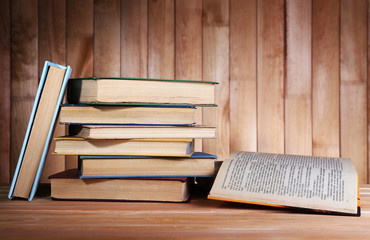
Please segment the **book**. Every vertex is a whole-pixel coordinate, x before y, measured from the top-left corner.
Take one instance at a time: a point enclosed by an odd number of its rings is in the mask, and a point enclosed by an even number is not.
[[[81,178],[118,178],[141,177],[213,177],[215,174],[215,159],[218,159],[215,155],[199,152],[195,152],[188,158],[155,157],[133,156],[79,156],[79,173]]]
[[[191,125],[195,124],[195,112],[196,108],[192,106],[173,107],[167,106],[103,106],[94,105],[94,106],[85,105],[63,104],[60,113],[60,123],[65,124],[97,124],[101,125],[105,124],[116,125],[124,124],[139,125]]]
[[[64,94],[71,72],[71,68],[63,66],[46,61],[43,69],[35,99],[30,118],[17,164],[8,197],[11,199],[14,197],[26,198],[30,201],[33,199],[41,176],[45,160],[53,133],[54,128]]]
[[[293,155],[241,152],[235,152],[231,154],[230,159],[223,161],[208,197],[210,199],[220,200],[281,207],[291,207],[336,214],[353,215],[360,216],[360,210],[358,176],[355,167],[350,159],[342,158],[317,157]]]
[[[187,157],[193,153],[194,144],[194,139],[116,139],[112,140],[108,139],[86,139],[70,136],[61,137],[55,138],[55,154],[72,155],[123,155],[146,156],[164,156]]]
[[[144,138],[216,138],[216,127],[210,126],[194,125],[196,126],[152,126],[108,125],[69,125],[69,135],[71,135],[87,139],[121,139]]]
[[[182,80],[131,78],[107,78],[94,77],[90,78],[75,78],[70,81],[68,85],[68,103],[90,103],[88,104],[105,103],[160,104],[172,104],[177,105],[190,104],[203,106],[204,105],[215,105],[215,86],[216,82]]]
[[[77,169],[71,169],[56,174],[49,177],[51,182],[51,199],[72,200],[108,200],[131,201],[154,201],[177,202],[183,202],[188,200],[190,196],[191,180],[188,178],[143,178],[137,179],[133,178],[127,179],[98,179],[94,178],[88,179],[80,179],[78,175]]]

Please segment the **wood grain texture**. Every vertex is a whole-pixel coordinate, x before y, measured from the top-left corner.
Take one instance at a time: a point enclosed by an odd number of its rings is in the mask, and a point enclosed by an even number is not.
[[[39,44],[38,53],[38,76],[40,79],[45,61],[49,61],[66,66],[66,0],[39,0],[38,9],[38,46]],[[50,145],[48,154],[45,163],[43,173],[39,182],[51,182],[48,179],[49,176],[65,169],[65,157],[60,155],[53,155],[52,153],[55,147],[55,143],[53,140]],[[53,138],[59,136],[65,135],[66,130],[66,126],[64,125],[57,124],[55,128]]]
[[[174,62],[175,58],[175,6],[174,1],[170,0],[157,1],[155,0],[149,0],[148,9],[148,77],[153,78],[174,79],[175,73],[175,66]]]
[[[220,83],[216,88],[216,104],[218,104],[218,108],[203,108],[203,124],[208,125],[217,125],[217,139],[211,140],[207,139],[203,140],[203,151],[213,154],[218,155],[218,158],[222,160],[228,157],[230,152],[230,139],[229,94],[230,96],[229,87],[229,0],[219,0],[215,1],[207,0],[203,2],[203,80],[208,81],[215,81]]]
[[[257,0],[231,0],[230,3],[230,151],[257,151],[257,73],[256,69],[257,65]]]
[[[284,153],[284,1],[266,1],[258,1],[258,64],[257,68],[258,74],[258,124],[258,151],[263,152],[280,153]]]
[[[71,77],[91,77],[94,73],[93,69],[94,65],[93,61],[94,57],[94,37],[93,33],[94,29],[93,24],[94,23],[93,12],[94,7],[93,0],[67,0],[67,51],[67,64],[71,66],[72,70]],[[66,169],[75,168],[77,167],[77,159],[73,156],[66,156]]]
[[[4,1],[0,1],[0,69],[0,75],[1,77],[0,82],[1,86],[0,95],[0,132],[2,133],[0,139],[0,183],[10,183],[10,123],[11,101],[11,70],[10,66],[11,46],[11,4],[10,0],[6,0]]]
[[[66,65],[66,0],[38,0],[38,43],[39,47],[38,54],[38,59],[39,63],[38,70],[40,76],[44,66],[45,61],[50,61],[62,65]]]
[[[122,239],[122,235],[126,239],[266,239],[367,239],[370,233],[369,223],[370,219],[370,185],[361,186],[360,193],[362,212],[362,217],[350,217],[319,214],[311,214],[267,207],[260,207],[244,204],[209,200],[199,197],[195,197],[188,203],[118,202],[74,201],[50,201],[48,185],[44,187],[32,202],[20,201],[10,201],[6,197],[9,187],[2,185],[0,189],[0,217],[3,221],[0,227],[0,239],[7,239],[97,239]]]
[[[0,96],[3,103],[0,108],[2,137],[0,141],[0,180],[9,178],[6,172],[14,172],[37,87],[40,72],[45,59],[72,66],[72,77],[86,77],[104,73],[117,75],[131,77],[145,77],[179,78],[219,81],[217,88],[218,109],[207,108],[199,119],[204,119],[203,124],[218,125],[218,140],[205,140],[203,150],[218,154],[220,159],[228,156],[230,151],[239,150],[281,152],[333,156],[347,156],[359,163],[362,181],[366,181],[363,175],[370,175],[370,153],[370,106],[370,83],[363,83],[370,73],[369,0],[348,1],[334,0],[283,0],[274,1],[264,0],[197,1],[121,0],[108,1],[100,0],[76,0],[48,1],[44,0],[18,1],[5,0],[0,2],[0,32],[1,83],[5,86],[8,78],[8,88],[3,87]],[[76,167],[74,159],[71,164],[67,163],[67,168]],[[117,6],[113,9],[105,8],[105,4]],[[366,50],[362,41],[368,41]],[[367,120],[367,131],[363,128]],[[367,67],[364,61],[367,53]],[[368,22],[364,27],[364,17]],[[113,44],[103,44],[112,40]]]
[[[202,2],[195,0],[188,1],[184,0],[177,0],[176,5],[176,57],[175,61],[176,65],[176,79],[202,80]]]
[[[176,54],[175,59],[175,79],[184,80],[202,80],[202,2],[197,0],[178,0],[175,7],[176,23],[175,30],[176,28],[176,37],[175,50]],[[195,115],[196,124],[202,124],[202,108],[197,108]],[[202,139],[195,139],[195,151],[202,151]]]
[[[67,0],[67,64],[71,66],[72,70],[71,77],[91,77],[94,73],[93,69],[94,65],[93,63],[94,49],[94,37],[93,33],[94,29],[93,26],[94,22],[93,17],[93,0]]]
[[[18,159],[28,123],[38,86],[38,59],[37,55],[38,51],[38,38],[37,34],[38,26],[38,7],[37,0],[22,0],[18,1],[12,1],[11,10],[11,85],[11,135],[11,173],[13,176]]]
[[[94,3],[94,59],[94,76],[120,77],[121,70],[120,69],[120,25],[121,18],[120,13],[121,10],[120,5],[120,0],[95,0]]]
[[[339,81],[339,24],[339,18],[340,2],[337,0],[329,0],[327,1],[313,0],[312,39],[312,113],[313,135],[313,155],[337,157],[340,155],[339,140]]]
[[[366,183],[368,178],[367,165],[367,134],[367,67],[367,0],[349,1],[351,0],[341,0],[340,45],[340,75],[341,79],[340,84],[340,142],[341,156],[351,158],[355,165],[359,176],[360,183]]]
[[[148,4],[147,0],[132,1],[130,0],[122,0],[121,3],[121,55],[120,59],[121,63],[121,77],[134,77],[147,78],[148,74]]]
[[[311,88],[312,82],[312,69],[311,65],[312,55],[312,42],[311,38],[312,34],[312,0],[288,0],[286,3],[286,43],[287,52],[286,61],[286,69],[285,104],[285,153],[289,154],[312,155],[312,106],[311,102],[312,92]]]
[[[369,31],[370,23],[370,0],[368,0],[367,17],[367,43],[367,110],[367,134],[368,132],[367,141],[367,146],[368,148],[367,157],[368,167],[367,165],[368,177],[368,182],[370,182],[370,134],[370,29]]]

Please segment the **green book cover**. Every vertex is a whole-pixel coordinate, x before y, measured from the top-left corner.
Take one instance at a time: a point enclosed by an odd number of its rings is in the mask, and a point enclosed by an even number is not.
[[[166,79],[147,78],[139,78],[121,77],[85,77],[81,78],[70,78],[70,81],[77,80],[103,80],[107,79],[112,80],[133,80],[152,81],[162,81],[179,82],[189,82],[200,83],[219,84],[218,82],[209,81],[193,80],[184,80]]]

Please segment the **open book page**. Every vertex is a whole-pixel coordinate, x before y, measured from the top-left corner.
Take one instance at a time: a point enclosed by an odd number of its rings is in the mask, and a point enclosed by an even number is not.
[[[336,212],[357,213],[357,202],[358,182],[357,173],[350,159],[302,156],[259,153],[240,152],[236,152],[231,155],[230,159],[223,162],[210,193],[210,198],[215,198],[254,203],[261,204],[282,205],[287,206],[323,210]]]

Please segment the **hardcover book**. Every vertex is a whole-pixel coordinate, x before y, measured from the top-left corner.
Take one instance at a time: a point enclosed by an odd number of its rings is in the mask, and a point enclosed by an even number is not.
[[[351,160],[342,158],[315,157],[307,156],[241,152],[234,152],[230,157],[230,159],[223,162],[208,197],[210,199],[229,201],[280,207],[291,207],[336,214],[353,215],[360,216],[360,208],[358,178],[356,170]]]
[[[128,201],[153,201],[176,202],[183,202],[188,200],[190,196],[190,188],[192,183],[189,178],[142,178],[138,179],[134,178],[124,179],[98,179],[94,178],[88,179],[80,179],[78,175],[77,169],[71,169],[56,174],[49,177],[51,181],[51,195],[52,199],[71,200],[105,200]]]
[[[194,139],[112,139],[86,139],[69,136],[55,138],[55,154],[72,155],[122,155],[145,156],[163,156],[186,157],[190,156],[194,150]]]
[[[159,79],[127,78],[104,78],[95,77],[91,78],[83,78],[71,79],[68,88],[68,103],[87,103],[91,104],[98,103],[109,103],[156,104],[168,104],[179,105],[188,104],[204,106],[210,106],[215,105],[215,86],[217,82],[179,80]]]
[[[199,152],[195,152],[188,158],[155,157],[133,156],[79,156],[79,173],[81,178],[121,178],[144,177],[213,177],[215,174],[215,159],[218,159],[215,155]]]
[[[60,118],[60,122],[63,124],[93,124],[102,125],[106,124],[111,125],[129,124],[134,125],[191,125],[195,124],[195,112],[196,108],[192,106],[172,107],[174,106],[138,106],[98,105],[92,105],[94,106],[86,105],[63,104],[61,109]]]
[[[146,126],[130,125],[69,125],[69,135],[71,135],[87,139],[121,139],[144,138],[216,138],[216,127],[208,126],[194,125],[196,126],[152,126],[144,125]]]
[[[71,68],[59,65],[46,61],[43,70],[31,114],[16,168],[8,196],[10,199],[14,197],[26,198],[30,201],[33,199],[41,176],[45,160],[53,133],[54,127],[67,84],[69,78],[71,73]]]

